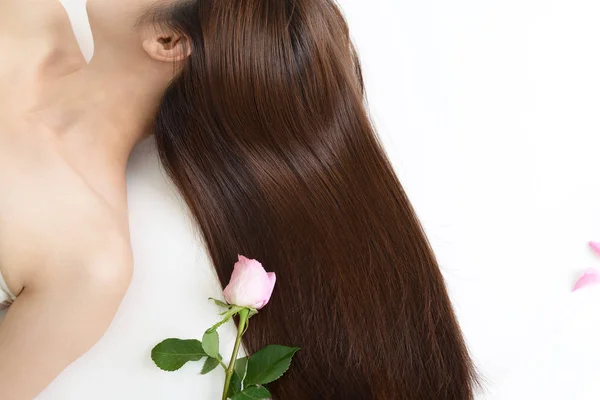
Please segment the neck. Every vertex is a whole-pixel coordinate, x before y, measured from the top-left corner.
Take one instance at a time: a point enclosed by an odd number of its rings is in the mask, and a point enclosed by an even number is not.
[[[149,134],[152,120],[158,108],[160,99],[168,81],[164,71],[158,71],[155,65],[148,65],[149,61],[134,59],[117,61],[109,54],[100,53],[95,55],[89,64],[81,69],[52,81],[44,87],[40,104],[36,109],[36,114],[40,116],[40,121],[55,133],[65,158],[96,190],[115,201],[122,202],[125,191],[125,174],[128,157],[136,144]]]
[[[140,60],[123,61],[119,62],[108,55],[96,54],[88,65],[77,71],[54,80],[45,91],[41,106],[45,122],[66,141],[79,142],[83,153],[94,153],[113,163],[117,163],[123,173],[129,155],[136,143],[145,137],[158,107],[161,96],[166,86],[167,80],[163,74],[158,73],[147,66],[135,68],[135,64],[140,64]]]

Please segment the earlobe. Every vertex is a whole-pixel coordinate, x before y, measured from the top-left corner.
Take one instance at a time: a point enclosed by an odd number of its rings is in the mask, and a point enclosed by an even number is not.
[[[145,51],[154,59],[167,62],[180,61],[188,57],[191,53],[191,48],[185,36],[155,36],[147,38],[143,41],[142,45]]]

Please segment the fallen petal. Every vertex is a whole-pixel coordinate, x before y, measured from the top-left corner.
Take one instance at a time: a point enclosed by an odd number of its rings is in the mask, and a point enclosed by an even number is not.
[[[581,277],[576,283],[572,291],[577,291],[575,290],[581,289],[585,287],[595,285],[600,283],[600,274],[597,270],[593,269],[588,269]]]

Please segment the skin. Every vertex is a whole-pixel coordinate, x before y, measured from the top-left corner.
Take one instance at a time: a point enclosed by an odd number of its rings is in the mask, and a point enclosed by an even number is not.
[[[86,64],[77,44],[65,11],[57,0],[0,0],[0,112],[0,269],[9,287],[18,297],[0,324],[0,399],[31,400],[71,363],[92,347],[102,336],[111,322],[131,280],[133,265],[128,226],[125,169],[131,149],[148,134],[149,125],[157,109],[161,95],[174,73],[172,62],[184,59],[180,45],[168,45],[185,40],[165,31],[133,28],[134,21],[153,0],[88,0],[88,10],[95,42],[95,53],[90,63]]]

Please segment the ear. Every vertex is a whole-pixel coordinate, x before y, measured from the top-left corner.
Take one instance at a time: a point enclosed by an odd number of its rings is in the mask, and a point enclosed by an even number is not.
[[[148,36],[143,39],[142,46],[149,56],[156,60],[170,62],[183,60],[191,54],[191,47],[187,37],[177,34],[169,33],[167,34],[153,34]]]

